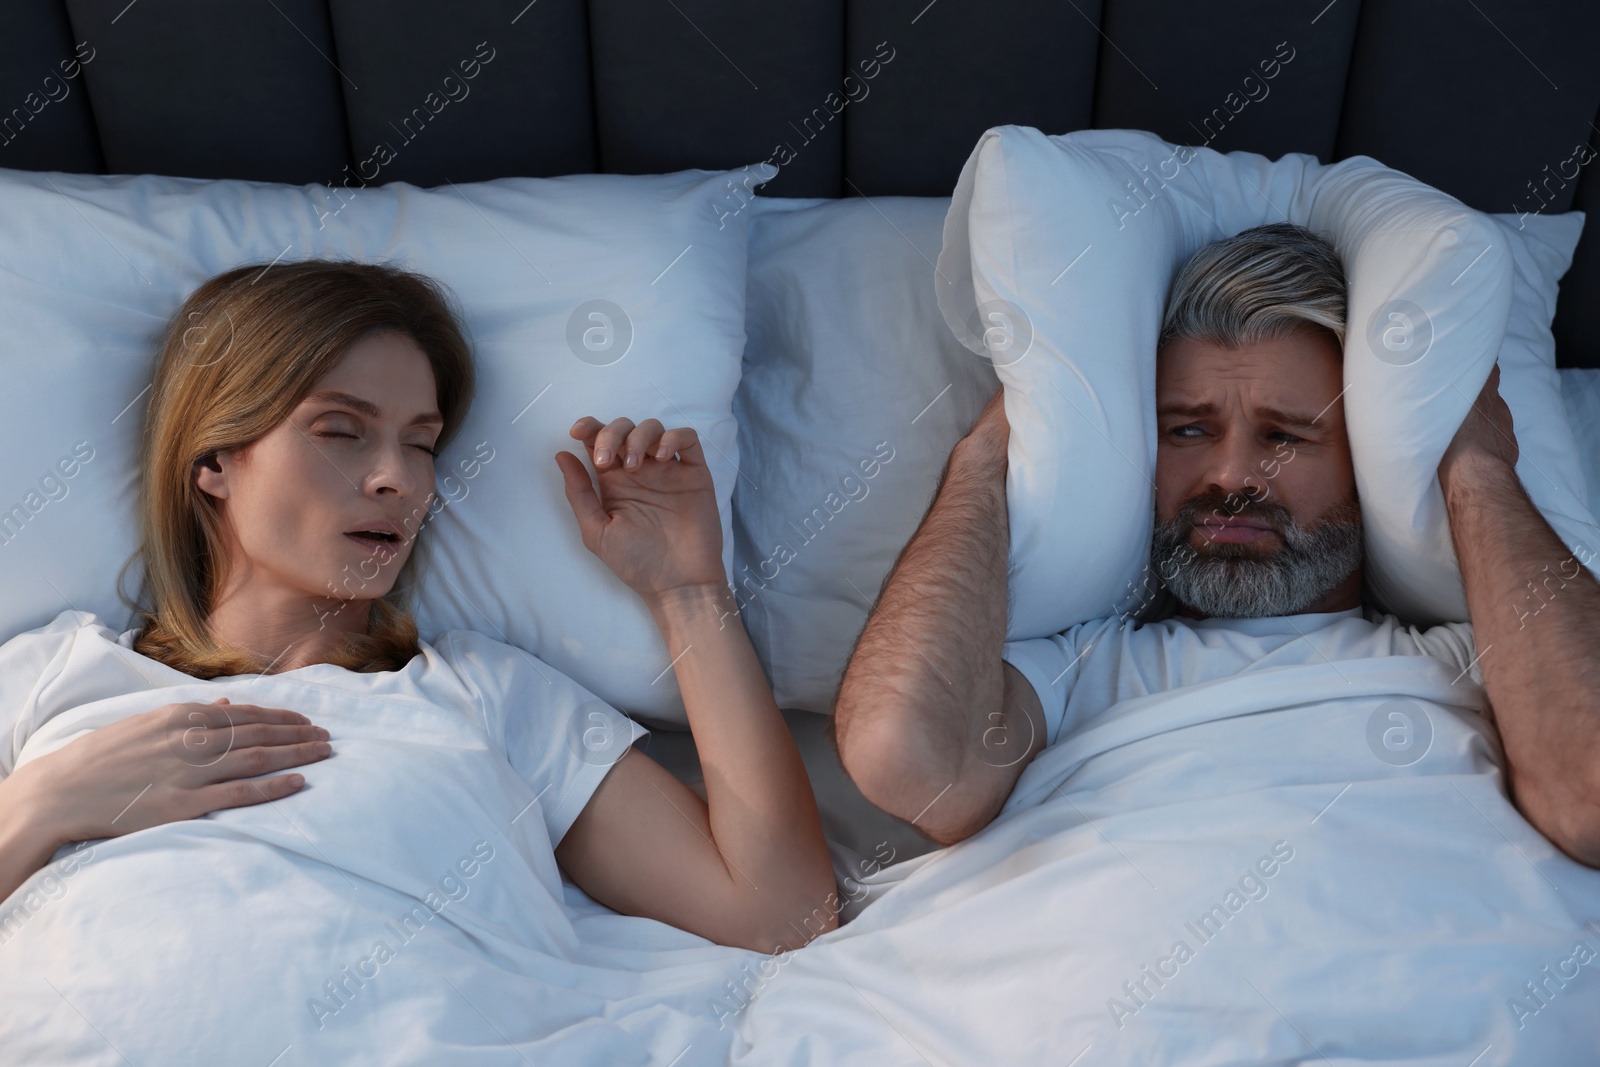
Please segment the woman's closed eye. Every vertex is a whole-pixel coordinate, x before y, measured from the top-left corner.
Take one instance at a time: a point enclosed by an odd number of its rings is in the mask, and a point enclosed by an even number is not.
[[[317,431],[314,435],[320,438],[336,438],[359,439],[357,434],[333,431]],[[410,446],[420,449],[431,457],[437,457],[437,452],[429,445],[412,442]]]

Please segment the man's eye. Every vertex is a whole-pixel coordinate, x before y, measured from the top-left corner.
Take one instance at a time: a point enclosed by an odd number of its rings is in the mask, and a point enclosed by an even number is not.
[[[1272,436],[1284,438],[1294,442],[1300,442],[1302,439],[1295,435],[1284,431],[1276,431]]]
[[[1204,431],[1199,427],[1193,424],[1189,425],[1173,427],[1168,433],[1178,436],[1186,436],[1181,431],[1188,430],[1193,430],[1202,435]]]
[[[422,450],[431,456],[436,457],[437,453],[434,449],[426,445],[416,444],[412,446]]]

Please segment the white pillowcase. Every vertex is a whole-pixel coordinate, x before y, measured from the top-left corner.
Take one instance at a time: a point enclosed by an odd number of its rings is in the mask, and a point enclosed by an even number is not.
[[[1573,551],[1595,531],[1580,494],[1581,476],[1555,387],[1534,364],[1554,367],[1548,328],[1557,279],[1576,239],[1573,220],[1530,219],[1536,240],[1364,156],[1323,167],[1310,155],[1263,156],[1180,147],[1137,131],[1086,131],[1051,137],[1031,128],[1007,126],[985,132],[963,169],[946,223],[938,300],[945,320],[968,347],[995,360],[1012,429],[1008,483],[1014,580],[1008,638],[1039,636],[1135,607],[1147,571],[1153,504],[1155,347],[1167,287],[1178,266],[1207,243],[1257,225],[1288,219],[1329,237],[1341,255],[1349,283],[1345,410],[1365,526],[1367,595],[1380,607],[1421,625],[1468,618],[1436,473],[1437,464],[1497,357],[1528,470],[1537,464],[1540,477],[1523,479],[1535,503]]]
[[[1566,405],[1568,417],[1583,467],[1591,512],[1600,510],[1600,368],[1563,368],[1559,371],[1563,399]]]
[[[1519,455],[1516,472],[1535,504],[1569,548],[1593,570],[1600,571],[1600,525],[1595,521],[1600,501],[1589,489],[1583,441],[1570,417],[1564,398],[1563,372],[1555,366],[1555,342],[1551,327],[1556,308],[1558,283],[1569,268],[1585,222],[1584,212],[1570,212],[1559,215],[1494,214],[1489,216],[1503,229],[1513,256],[1513,297],[1507,330],[1498,355],[1501,372],[1499,391],[1512,411]],[[1589,455],[1590,462],[1600,461],[1600,455]]]
[[[735,582],[747,627],[782,707],[830,713],[837,685],[881,583],[925,511],[948,455],[999,383],[989,362],[964,348],[932,309],[935,259],[950,198],[792,199],[762,197],[752,207],[745,371],[735,398],[743,472],[734,494]],[[1530,484],[1540,469],[1560,478],[1582,454],[1567,445],[1567,418],[1549,408],[1553,344],[1546,326],[1522,346],[1502,345],[1502,390],[1519,413],[1520,471]],[[898,442],[896,424],[916,430],[913,447],[899,446],[874,479],[858,478],[853,501],[841,480],[878,441]],[[1563,267],[1559,256],[1517,256],[1542,265],[1539,301],[1513,301],[1512,313],[1527,309],[1535,321]],[[1568,249],[1580,219],[1569,215],[1527,219],[1530,238],[1547,235]],[[798,532],[792,527],[831,494],[840,510],[823,533],[817,522]],[[762,565],[782,558],[779,543],[795,550],[783,566]],[[926,397],[939,399],[923,412]]]
[[[199,282],[242,263],[333,257],[390,262],[433,276],[454,291],[477,357],[478,389],[470,417],[437,464],[440,509],[416,615],[425,638],[451,628],[470,628],[524,647],[619,708],[659,721],[686,721],[663,643],[642,601],[583,547],[553,457],[559,449],[586,455],[566,431],[581,414],[694,426],[701,435],[723,517],[723,560],[731,569],[730,507],[739,454],[731,407],[743,349],[747,198],[725,172],[690,171],[658,176],[585,175],[548,179],[507,179],[424,191],[403,183],[353,192],[246,182],[0,171],[0,359],[9,385],[0,401],[0,444],[7,460],[0,510],[0,639],[42,625],[66,607],[96,612],[117,628],[130,618],[114,592],[118,569],[136,546],[137,443],[157,344],[165,323]],[[737,176],[746,191],[776,173],[765,163]],[[140,571],[132,568],[126,586],[138,590]]]
[[[948,198],[790,199],[760,197],[752,210],[745,371],[735,398],[743,466],[734,495],[735,591],[743,618],[781,707],[831,713],[840,677],[885,576],[929,505],[950,448],[965,433],[999,384],[987,362],[971,354],[946,330],[935,303],[934,274]]]

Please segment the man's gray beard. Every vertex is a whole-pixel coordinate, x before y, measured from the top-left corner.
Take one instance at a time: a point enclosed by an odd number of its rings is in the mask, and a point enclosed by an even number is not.
[[[1305,612],[1310,606],[1349,577],[1363,560],[1363,533],[1359,505],[1354,499],[1332,509],[1325,520],[1311,529],[1302,529],[1281,505],[1269,515],[1261,505],[1248,506],[1231,514],[1262,518],[1273,523],[1282,534],[1283,545],[1263,556],[1249,543],[1209,542],[1199,551],[1189,547],[1189,534],[1201,512],[1189,501],[1170,522],[1155,521],[1150,562],[1174,597],[1192,610],[1211,617],[1246,618],[1291,615]],[[1230,514],[1225,508],[1214,509],[1220,517]]]

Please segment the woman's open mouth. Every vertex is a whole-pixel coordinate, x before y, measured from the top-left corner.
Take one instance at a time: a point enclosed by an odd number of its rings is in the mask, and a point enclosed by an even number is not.
[[[398,536],[389,531],[355,531],[343,535],[359,544],[368,551],[383,557],[393,556],[398,553],[400,545]]]

